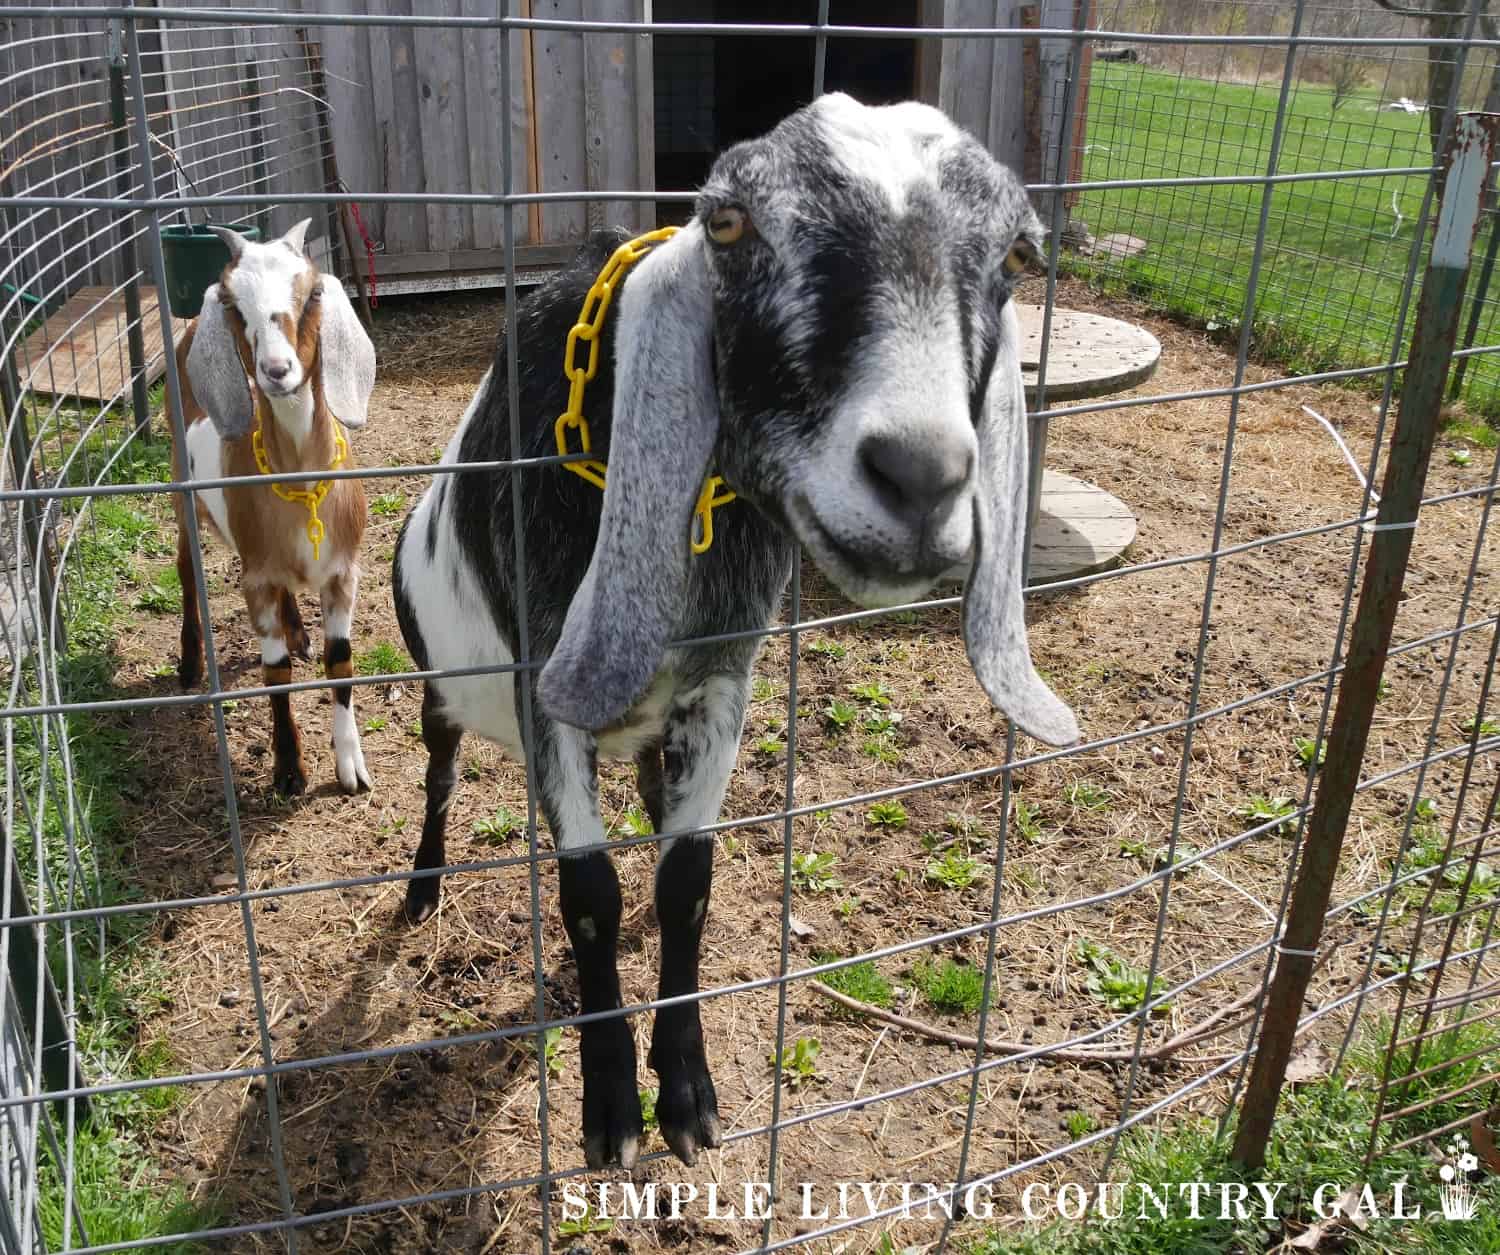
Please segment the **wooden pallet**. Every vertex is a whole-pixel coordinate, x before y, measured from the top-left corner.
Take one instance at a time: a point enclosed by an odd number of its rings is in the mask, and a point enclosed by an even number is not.
[[[131,376],[124,294],[104,286],[81,288],[27,338],[15,361],[24,389],[59,397],[72,397],[101,404],[129,396]],[[147,385],[159,378],[165,370],[161,327],[154,286],[140,288]],[[188,327],[184,320],[173,320],[174,347]]]
[[[1031,552],[1030,583],[1037,584],[1076,577],[1111,568],[1121,562],[1136,536],[1136,519],[1127,506],[1105,490],[1066,474],[1046,469],[1043,474],[1040,508]]]

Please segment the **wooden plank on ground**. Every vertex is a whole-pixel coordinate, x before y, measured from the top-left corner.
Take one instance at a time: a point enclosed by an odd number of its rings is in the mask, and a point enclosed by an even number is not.
[[[103,403],[129,394],[130,372],[124,295],[107,287],[93,286],[81,289],[27,338],[17,358],[23,389]],[[140,288],[148,385],[165,371],[160,320],[154,287]],[[187,322],[174,319],[174,344],[186,332]]]

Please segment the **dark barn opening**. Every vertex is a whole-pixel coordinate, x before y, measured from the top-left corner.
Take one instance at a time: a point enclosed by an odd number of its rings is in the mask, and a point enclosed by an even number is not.
[[[654,39],[655,169],[658,190],[694,190],[705,178],[716,154],[735,142],[765,133],[786,115],[812,99],[816,42],[810,37],[735,35],[659,35]],[[866,104],[885,104],[916,96],[917,55],[916,40],[891,38],[829,38],[824,80],[828,90],[845,91]],[[654,15],[656,21],[790,24],[816,22],[818,0],[656,0]],[[920,0],[832,0],[829,13],[830,23],[917,27]],[[660,204],[657,215],[662,223],[685,221],[691,209],[687,204]]]

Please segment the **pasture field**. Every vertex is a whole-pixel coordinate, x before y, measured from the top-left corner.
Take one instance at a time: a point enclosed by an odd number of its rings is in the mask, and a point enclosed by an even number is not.
[[[1269,205],[1252,353],[1302,373],[1380,364],[1391,359],[1397,313],[1426,183],[1425,175],[1387,175],[1286,183],[1276,186]],[[1147,251],[1127,260],[1078,260],[1075,269],[1107,287],[1133,292],[1152,306],[1214,332],[1232,347],[1243,312],[1261,212],[1261,185],[1110,189],[1083,194],[1077,211],[1095,237],[1123,231],[1148,242]],[[1254,85],[1198,79],[1136,65],[1095,62],[1089,89],[1085,180],[1257,176],[1267,173],[1280,81]],[[1427,116],[1382,109],[1381,93],[1358,91],[1334,110],[1328,88],[1298,83],[1289,100],[1277,171],[1278,175],[1430,166]],[[1470,362],[1464,398],[1476,413],[1500,414],[1500,363],[1491,355]],[[1500,333],[1500,292],[1491,286],[1474,344],[1495,344]],[[1471,286],[1473,295],[1488,230],[1481,228]],[[1407,355],[1404,340],[1394,357]]]

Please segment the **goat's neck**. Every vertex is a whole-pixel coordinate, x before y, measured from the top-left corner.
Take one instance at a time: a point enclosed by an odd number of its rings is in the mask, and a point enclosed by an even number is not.
[[[316,472],[328,470],[336,454],[333,420],[310,380],[290,396],[273,398],[260,394],[259,399],[259,419],[263,444],[271,470],[282,473],[302,470]]]

